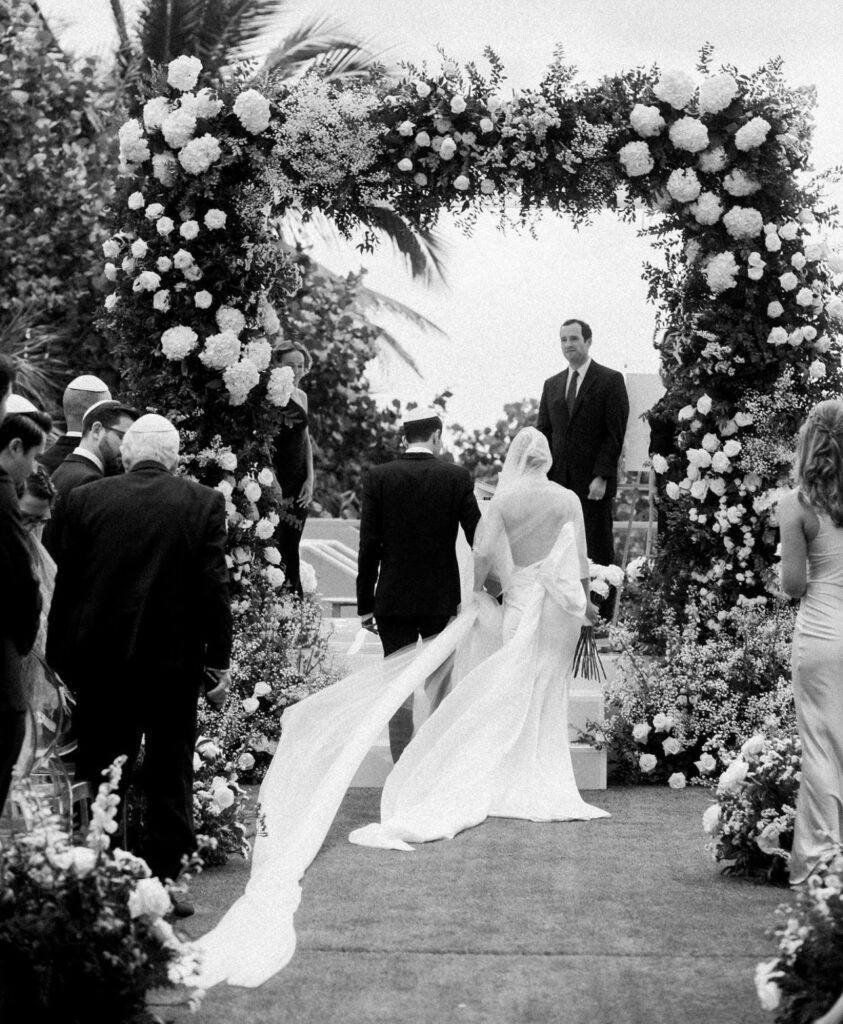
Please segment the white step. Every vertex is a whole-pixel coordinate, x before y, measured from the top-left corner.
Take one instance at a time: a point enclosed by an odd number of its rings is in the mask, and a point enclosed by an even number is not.
[[[599,682],[577,678],[573,682],[569,697],[569,739],[577,785],[582,789],[606,789],[606,752],[578,742],[580,730],[584,730],[588,721],[602,722],[604,713],[603,692]],[[357,619],[333,618],[323,620],[323,628],[330,634],[329,649],[341,672],[352,672],[379,665],[384,660],[380,641],[373,634],[367,634],[362,649],[350,659],[345,655],[358,633],[359,623]],[[385,729],[360,767],[352,783],[352,787],[381,787],[392,766],[387,734]],[[615,667],[609,655],[603,654],[602,659],[607,676],[611,677]],[[424,710],[423,697],[417,694],[418,711]]]

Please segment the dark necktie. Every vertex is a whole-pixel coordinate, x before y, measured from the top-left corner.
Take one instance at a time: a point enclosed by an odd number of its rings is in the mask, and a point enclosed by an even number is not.
[[[566,396],[566,403],[569,415],[569,418],[572,414],[577,394],[577,387],[578,371],[574,370],[570,375]]]

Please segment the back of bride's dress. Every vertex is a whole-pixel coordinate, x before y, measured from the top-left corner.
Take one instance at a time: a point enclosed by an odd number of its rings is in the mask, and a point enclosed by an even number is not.
[[[388,658],[382,669],[359,672],[289,708],[284,714],[281,742],[261,788],[260,805],[264,827],[256,839],[251,878],[244,893],[215,929],[197,942],[203,953],[203,984],[259,985],[283,967],[295,951],[294,914],[301,896],[300,880],[319,849],[357,768],[398,705],[453,659],[454,687],[406,749],[383,788],[380,823],[357,830],[350,838],[357,844],[411,850],[409,843],[451,837],[492,815],[539,820],[603,818],[607,813],[582,801],[575,784],[568,745],[567,704],[573,655],[586,604],[580,579],[588,573],[581,510],[575,495],[544,479],[516,492],[512,501],[495,501],[474,544],[479,577],[491,570],[504,585],[504,612],[489,594],[475,594],[445,631],[418,648]]]

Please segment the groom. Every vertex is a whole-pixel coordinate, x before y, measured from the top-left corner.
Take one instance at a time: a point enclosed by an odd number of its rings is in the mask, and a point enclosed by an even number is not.
[[[403,428],[407,449],[397,461],[371,468],[364,484],[360,529],[357,587],[357,604],[362,626],[378,633],[386,656],[442,631],[457,611],[461,596],[455,545],[460,525],[470,546],[480,517],[470,474],[464,468],[441,461],[443,423],[436,409],[413,409],[404,417]],[[391,719],[389,726],[392,760],[396,762],[413,736],[412,695]]]

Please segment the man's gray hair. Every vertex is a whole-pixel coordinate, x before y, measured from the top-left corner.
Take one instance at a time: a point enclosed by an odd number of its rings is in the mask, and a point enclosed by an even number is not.
[[[142,461],[153,461],[161,464],[171,471],[175,469],[178,463],[180,441],[178,432],[171,422],[158,414],[145,414],[133,423],[124,436],[121,449],[121,457],[126,471]]]

